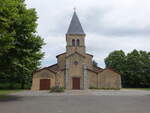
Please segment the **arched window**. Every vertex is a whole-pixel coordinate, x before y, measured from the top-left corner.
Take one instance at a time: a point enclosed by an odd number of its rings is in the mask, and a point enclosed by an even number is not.
[[[72,46],[75,46],[75,40],[73,38],[72,42]]]
[[[77,39],[77,46],[80,46],[80,41],[81,40]]]

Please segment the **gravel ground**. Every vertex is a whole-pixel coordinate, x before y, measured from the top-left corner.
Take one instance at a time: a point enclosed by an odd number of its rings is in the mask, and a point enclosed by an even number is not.
[[[150,91],[140,90],[128,90],[122,89],[124,90],[67,90],[63,93],[49,93],[49,91],[26,91],[18,92],[11,95],[18,96],[58,96],[73,95],[86,95],[101,96],[139,96],[150,95]]]

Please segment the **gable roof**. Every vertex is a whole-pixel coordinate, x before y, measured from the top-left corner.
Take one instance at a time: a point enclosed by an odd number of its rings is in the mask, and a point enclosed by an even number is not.
[[[66,52],[62,53],[56,56],[56,58],[57,58],[62,55],[66,54]]]
[[[39,69],[33,72],[33,74],[38,73],[36,72],[41,72],[43,70],[47,70],[55,74],[58,73],[56,71],[52,70],[47,67],[43,67],[45,68]]]
[[[78,17],[76,13],[77,12],[74,12],[70,25],[68,30],[66,34],[67,35],[85,35],[84,31],[82,27]]]
[[[88,53],[85,54],[88,55],[92,57],[94,56]]]
[[[73,53],[67,56],[67,58],[75,54],[77,54],[83,57],[85,57],[85,56],[76,51],[76,52]]]
[[[110,68],[104,68],[106,69],[102,69],[98,71],[97,72],[97,73],[101,73],[107,70],[111,71],[112,72],[116,73],[120,75],[119,73]]]
[[[97,71],[93,70],[94,69],[87,68],[87,70],[93,72],[97,74]]]

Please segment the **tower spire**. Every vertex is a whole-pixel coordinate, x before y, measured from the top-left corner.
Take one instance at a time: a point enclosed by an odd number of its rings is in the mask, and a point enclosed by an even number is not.
[[[76,12],[76,7],[72,8],[74,9],[74,12]]]
[[[71,21],[69,28],[66,34],[67,35],[76,35],[74,34],[79,35],[85,35],[84,31],[82,27],[78,17],[76,13],[76,8],[74,8],[74,11]]]

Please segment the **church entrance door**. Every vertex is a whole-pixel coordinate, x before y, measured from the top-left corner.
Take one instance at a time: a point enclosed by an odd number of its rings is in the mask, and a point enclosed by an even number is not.
[[[80,89],[80,78],[78,77],[73,77],[72,80],[72,89]]]
[[[49,90],[51,84],[49,83],[51,83],[50,80],[51,79],[40,79],[40,90]]]

